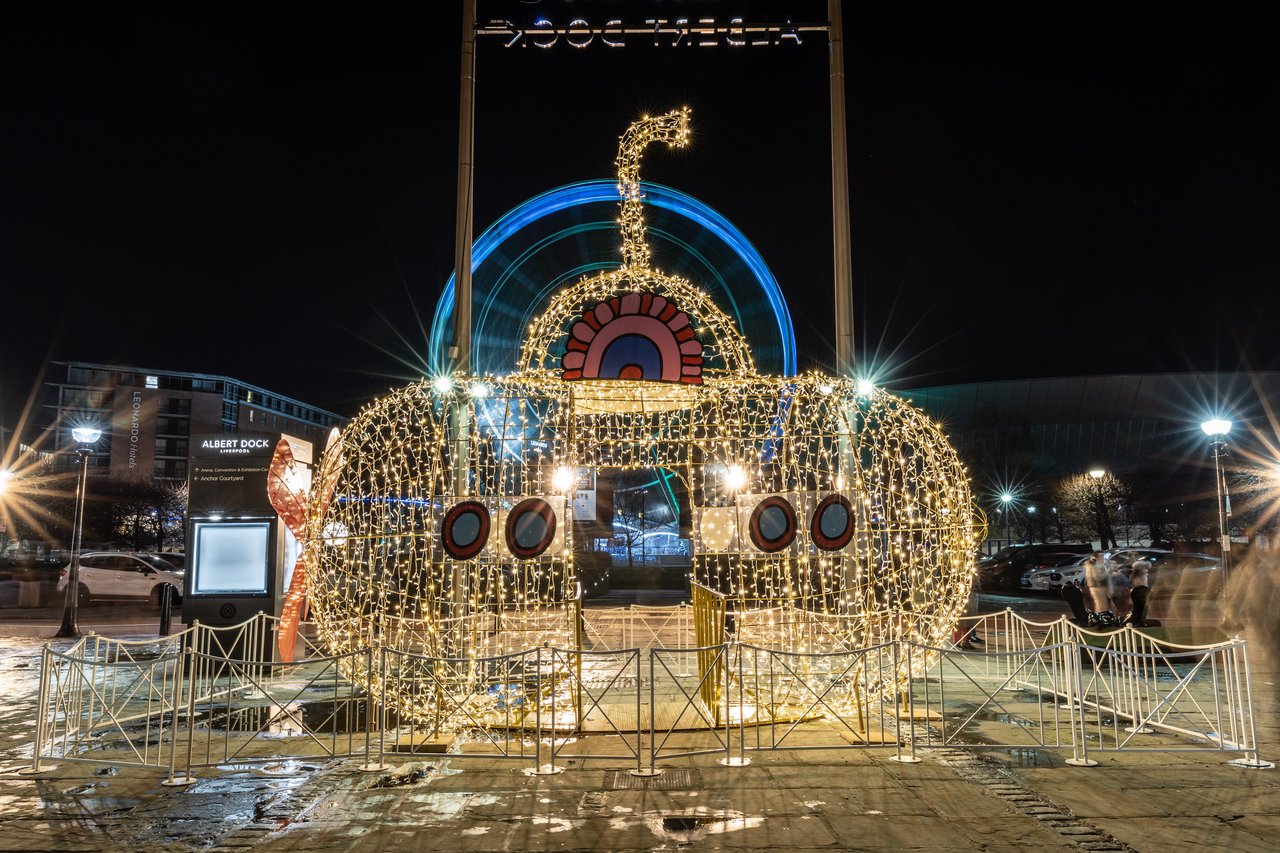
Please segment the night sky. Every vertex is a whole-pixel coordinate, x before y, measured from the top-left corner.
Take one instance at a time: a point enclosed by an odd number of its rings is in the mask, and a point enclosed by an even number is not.
[[[233,11],[220,4],[103,4],[84,12],[46,4],[41,13],[4,12],[0,25],[0,265],[2,422],[10,429],[47,359],[73,359],[230,375],[348,415],[370,397],[417,376],[426,324],[452,266],[458,90],[458,10],[431,3],[387,13],[360,6]],[[856,319],[863,361],[900,388],[1018,377],[1205,369],[1280,369],[1275,334],[1280,223],[1280,72],[1261,5],[1151,3],[1100,4],[847,4],[845,15]],[[617,136],[639,113],[692,106],[694,145],[646,157],[645,177],[689,192],[726,215],[754,242],[788,295],[804,367],[828,365],[832,356],[830,189],[826,41],[815,34],[797,48],[654,48],[637,36],[623,49],[504,49],[499,39],[481,40],[478,57],[475,233],[528,197],[568,182],[611,177]],[[480,2],[480,18],[627,18],[752,14],[751,2],[624,4]],[[789,5],[798,21],[825,18],[825,3],[771,4],[775,19]]]

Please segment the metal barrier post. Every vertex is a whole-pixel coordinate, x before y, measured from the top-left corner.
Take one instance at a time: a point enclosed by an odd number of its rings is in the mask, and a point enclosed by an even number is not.
[[[374,723],[373,678],[373,650],[370,646],[366,651],[366,679],[364,756],[365,762],[358,768],[364,772],[381,772],[389,768],[382,761],[381,748],[378,761],[370,760],[371,736],[371,729]]]
[[[1241,646],[1241,655],[1243,659],[1243,669],[1245,681],[1245,705],[1248,710],[1248,722],[1250,734],[1250,747],[1249,752],[1252,756],[1239,758],[1226,762],[1232,766],[1251,769],[1274,769],[1275,763],[1261,759],[1258,755],[1258,749],[1257,736],[1252,697],[1251,673],[1249,664],[1248,647],[1246,643]]]
[[[1073,757],[1065,760],[1066,765],[1081,767],[1093,767],[1098,765],[1097,761],[1089,758],[1086,732],[1083,693],[1083,677],[1080,644],[1075,640],[1070,640],[1064,648],[1068,656],[1067,670],[1068,690],[1068,707],[1072,732]]]
[[[653,659],[654,649],[650,648],[650,768],[644,768],[642,761],[643,738],[641,684],[641,672],[640,649],[636,647],[633,651],[636,665],[636,769],[629,771],[630,775],[638,777],[653,777],[661,775],[662,771],[654,768],[653,751],[654,730],[653,709],[654,690],[653,683]]]
[[[52,654],[49,644],[45,643],[42,648],[37,707],[37,719],[36,736],[31,766],[17,771],[21,775],[34,775],[58,769],[56,765],[49,764],[41,765],[41,759],[44,747],[46,721],[49,715],[48,701],[49,695],[49,667]]]
[[[897,747],[894,755],[888,760],[910,764],[919,763],[923,760],[915,754],[915,742],[914,731],[915,719],[913,699],[911,695],[912,683],[912,645],[907,643],[907,685],[902,693],[902,702],[899,712],[895,714],[897,733]],[[910,731],[908,739],[909,755],[902,755],[902,746],[901,721],[905,713],[909,721]],[[903,676],[899,663],[899,647],[902,640],[895,640],[893,646],[894,651],[895,681]]]
[[[730,706],[731,698],[730,668],[727,664],[723,666],[725,677],[723,693],[724,699],[726,757],[719,762],[726,766],[748,766],[751,762],[745,755],[745,736],[742,669],[742,646],[735,642],[732,646],[737,655],[738,683],[737,710],[740,746],[739,756],[732,756],[732,739],[733,717]],[[728,643],[724,647],[725,655],[729,653],[730,647]]]
[[[190,775],[191,755],[191,747],[194,736],[194,726],[193,709],[195,685],[194,680],[196,669],[192,650],[188,646],[178,657],[178,671],[175,677],[175,694],[172,704],[173,721],[171,727],[171,750],[168,777],[160,783],[166,787],[181,787],[194,783],[197,779]],[[190,675],[187,715],[187,757],[185,770],[182,776],[175,775],[176,757],[178,749],[177,736],[182,698],[182,685],[188,668]],[[192,658],[188,664],[188,658]]]
[[[535,707],[535,767],[525,772],[531,775],[554,775],[562,772],[562,768],[557,767],[555,763],[555,692],[554,673],[551,682],[551,725],[550,762],[542,763],[543,738],[541,704],[544,672],[542,654],[544,646],[536,649],[536,665],[538,676]]]

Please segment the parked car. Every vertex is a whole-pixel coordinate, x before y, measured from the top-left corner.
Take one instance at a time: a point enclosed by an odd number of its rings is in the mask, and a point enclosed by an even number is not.
[[[1164,549],[1140,548],[1126,548],[1103,553],[1114,569],[1122,570],[1131,566],[1139,560],[1145,560],[1151,563],[1173,553]],[[1045,575],[1044,581],[1047,590],[1058,590],[1067,583],[1083,583],[1085,574],[1084,563],[1090,555],[1086,555],[1068,565],[1056,568]],[[1033,590],[1040,579],[1029,579]]]
[[[159,606],[165,586],[169,586],[173,603],[179,602],[184,578],[184,572],[156,555],[142,552],[86,552],[79,557],[79,601],[81,605],[100,600],[143,600]],[[69,577],[70,563],[63,568],[57,588],[59,592],[65,590]]]
[[[1201,554],[1175,554],[1171,553],[1152,561],[1149,573],[1149,583],[1153,596],[1159,599],[1186,598],[1213,599],[1219,596],[1223,587],[1221,562],[1219,558]]]
[[[1053,544],[1028,544],[1008,546],[990,557],[978,561],[978,574],[983,587],[989,589],[1016,589],[1020,587],[1020,580],[1023,573],[1036,567],[1036,561],[1049,554],[1064,555],[1089,553],[1093,548],[1088,544],[1055,543]]]
[[[1053,566],[1032,570],[1023,574],[1020,580],[1020,586],[1024,591],[1041,592],[1053,592],[1061,589],[1070,578],[1083,577],[1083,564],[1089,558],[1089,554],[1075,554],[1063,559]]]
[[[155,555],[180,570],[185,570],[186,564],[186,555],[182,552],[159,552]]]

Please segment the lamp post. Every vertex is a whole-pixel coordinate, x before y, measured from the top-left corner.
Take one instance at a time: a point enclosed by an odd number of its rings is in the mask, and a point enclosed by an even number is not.
[[[1229,492],[1221,459],[1226,450],[1226,437],[1232,427],[1232,421],[1219,418],[1214,418],[1200,424],[1202,431],[1210,438],[1214,456],[1219,535],[1224,586],[1228,580],[1231,567],[1231,543],[1229,529],[1229,521],[1231,513]]]
[[[87,482],[88,461],[94,444],[100,439],[103,431],[94,427],[77,427],[72,430],[72,435],[78,446],[76,452],[80,460],[80,466],[73,522],[71,546],[71,556],[68,572],[68,582],[65,595],[61,626],[56,634],[57,637],[74,638],[80,636],[78,625],[78,610],[80,589],[79,578],[79,562],[83,529],[83,519]]]

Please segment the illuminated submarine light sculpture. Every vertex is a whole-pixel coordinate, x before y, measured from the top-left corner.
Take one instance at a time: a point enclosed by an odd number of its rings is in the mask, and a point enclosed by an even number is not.
[[[484,657],[550,645],[575,649],[579,643],[579,563],[599,559],[576,547],[569,492],[629,470],[657,469],[674,518],[692,539],[695,603],[724,596],[738,641],[795,652],[845,651],[897,638],[936,647],[945,642],[967,603],[981,527],[963,466],[936,422],[897,397],[838,376],[776,377],[757,375],[747,343],[727,314],[694,284],[654,268],[646,236],[639,166],[650,144],[688,145],[689,111],[683,109],[637,121],[622,135],[617,160],[623,264],[560,290],[529,326],[515,373],[504,377],[451,377],[417,382],[369,403],[326,450],[317,479],[333,489],[310,496],[303,575],[320,641],[335,656],[375,645],[453,661],[454,679],[481,679]],[[347,677],[386,696],[399,713],[418,720],[449,715],[404,657],[384,673],[349,665]],[[885,680],[833,691],[832,708],[890,694],[908,674],[905,667]]]

